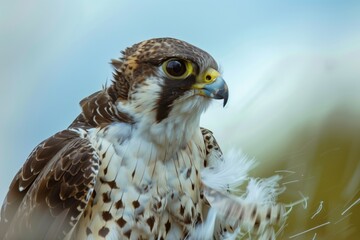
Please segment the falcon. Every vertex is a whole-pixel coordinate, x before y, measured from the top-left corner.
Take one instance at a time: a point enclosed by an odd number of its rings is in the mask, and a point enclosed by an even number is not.
[[[1,210],[0,239],[201,239],[235,237],[243,231],[273,238],[273,234],[265,234],[268,225],[278,224],[285,214],[284,207],[265,201],[261,204],[255,201],[246,201],[246,197],[236,196],[235,190],[245,178],[246,172],[250,165],[235,156],[226,158],[221,151],[211,131],[199,126],[200,117],[214,99],[223,100],[224,107],[228,99],[228,88],[219,71],[217,63],[208,53],[186,42],[171,38],[157,38],[138,43],[122,52],[122,57],[111,62],[114,69],[113,80],[110,85],[80,101],[82,112],[68,128],[43,141],[33,150],[24,164],[13,179]],[[266,192],[270,185],[277,180],[270,179],[262,190]]]

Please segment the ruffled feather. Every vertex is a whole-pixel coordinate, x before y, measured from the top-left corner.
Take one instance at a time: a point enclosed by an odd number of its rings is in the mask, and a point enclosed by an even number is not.
[[[219,157],[218,161],[213,161],[213,164],[202,171],[202,182],[204,186],[204,195],[210,205],[209,213],[205,222],[199,225],[190,237],[192,239],[212,239],[208,236],[218,235],[223,239],[234,239],[240,236],[246,237],[248,235],[250,238],[254,236],[258,239],[275,239],[275,235],[274,226],[282,224],[286,218],[285,205],[277,203],[277,197],[286,189],[279,185],[280,176],[276,175],[263,179],[249,177],[249,171],[253,169],[256,165],[255,159],[251,159],[240,151],[233,150],[222,156]],[[239,194],[236,196],[233,195],[234,192]],[[223,226],[218,229],[218,225]]]

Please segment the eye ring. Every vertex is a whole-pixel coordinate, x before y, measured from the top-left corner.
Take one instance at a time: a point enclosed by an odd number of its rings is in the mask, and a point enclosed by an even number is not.
[[[181,59],[174,58],[170,58],[172,59],[169,59],[162,64],[162,68],[165,74],[172,79],[180,80],[185,78],[191,74],[193,70],[192,64],[189,61]]]

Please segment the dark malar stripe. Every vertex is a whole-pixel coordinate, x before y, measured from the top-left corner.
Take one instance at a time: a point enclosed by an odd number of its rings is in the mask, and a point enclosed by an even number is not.
[[[191,86],[196,83],[196,78],[194,75],[190,75],[190,76],[183,80],[175,80],[166,78],[163,85],[161,94],[159,99],[157,103],[157,111],[156,118],[157,124],[166,118],[167,118],[171,110],[174,101],[178,98],[185,94],[186,91],[190,90]]]

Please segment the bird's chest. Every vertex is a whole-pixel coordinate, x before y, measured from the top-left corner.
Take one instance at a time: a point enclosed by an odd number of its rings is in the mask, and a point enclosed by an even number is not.
[[[135,136],[124,139],[117,139],[102,137],[95,138],[94,145],[102,160],[92,200],[80,222],[82,234],[80,236],[91,238],[103,237],[116,239],[120,237],[127,237],[131,239],[164,237],[165,238],[184,237],[195,222],[202,219],[201,211],[202,205],[200,194],[200,168],[205,156],[204,145],[200,133],[183,148],[172,153],[167,152],[166,148],[162,149],[149,142]]]

